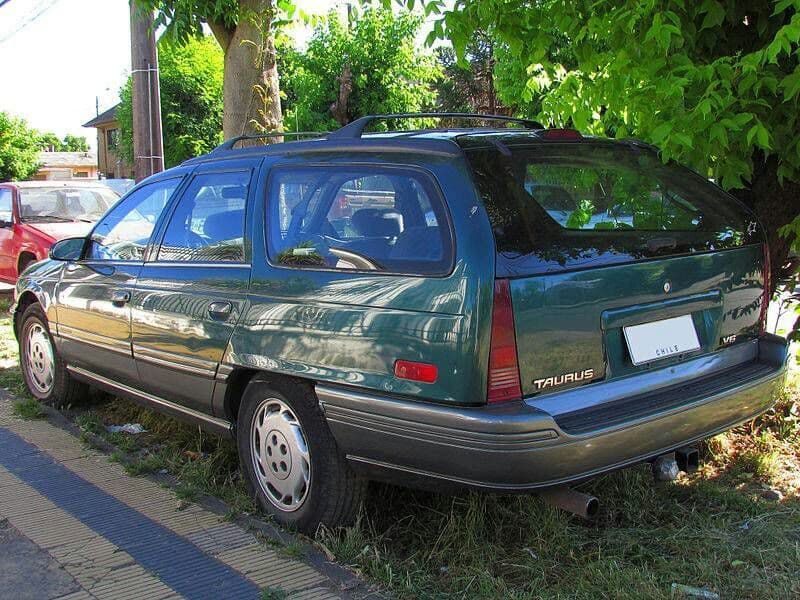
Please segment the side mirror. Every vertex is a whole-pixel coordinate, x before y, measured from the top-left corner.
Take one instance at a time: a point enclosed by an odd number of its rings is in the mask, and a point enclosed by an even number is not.
[[[81,256],[85,244],[86,238],[82,237],[77,237],[73,238],[66,238],[56,242],[50,249],[49,256],[52,260],[65,261],[78,260]]]

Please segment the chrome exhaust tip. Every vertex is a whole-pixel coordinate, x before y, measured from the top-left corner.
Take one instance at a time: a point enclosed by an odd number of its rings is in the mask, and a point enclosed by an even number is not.
[[[582,493],[565,486],[546,489],[539,492],[539,496],[549,504],[558,508],[587,520],[591,520],[595,518],[599,511],[599,500],[595,497],[591,495]]]

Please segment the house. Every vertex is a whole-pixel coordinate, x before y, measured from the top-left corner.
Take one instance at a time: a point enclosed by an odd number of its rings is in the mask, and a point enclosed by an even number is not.
[[[119,132],[119,123],[116,115],[119,103],[83,125],[84,128],[97,128],[97,169],[102,177],[111,179],[134,178],[133,166],[118,155]]]
[[[97,154],[90,152],[54,152],[44,151],[39,153],[40,168],[32,178],[34,180],[60,180],[77,178],[86,179],[98,179]]]

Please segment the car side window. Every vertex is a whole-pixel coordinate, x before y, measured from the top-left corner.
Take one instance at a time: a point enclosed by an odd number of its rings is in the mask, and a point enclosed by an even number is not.
[[[143,259],[144,251],[148,244],[156,224],[167,203],[180,183],[180,179],[174,178],[151,183],[141,187],[112,208],[97,224],[92,233],[86,258],[92,260],[111,260],[138,261]]]
[[[12,203],[12,193],[10,189],[6,188],[0,188],[0,220],[7,222],[11,222],[13,218]]]
[[[378,271],[413,274],[445,274],[451,267],[452,242],[443,200],[431,177],[415,169],[376,167],[337,167],[276,168],[271,178],[268,217],[268,245],[271,262],[284,266]]]
[[[171,218],[163,239],[158,257],[159,261],[240,262],[245,261],[244,240],[245,208],[251,174],[246,172],[211,173],[196,176],[188,186]]]

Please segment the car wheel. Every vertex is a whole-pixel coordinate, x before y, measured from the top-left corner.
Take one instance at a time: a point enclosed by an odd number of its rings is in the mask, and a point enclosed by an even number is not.
[[[37,302],[27,307],[23,314],[19,337],[19,347],[20,365],[28,391],[40,401],[56,406],[71,405],[85,396],[88,390],[87,385],[74,379],[68,372],[64,362],[57,353],[45,314]]]
[[[237,421],[237,441],[241,467],[248,486],[262,508],[271,514],[281,523],[313,535],[320,526],[335,527],[352,523],[363,498],[366,483],[353,472],[336,444],[320,409],[313,389],[309,386],[261,376],[250,382],[244,393]]]

